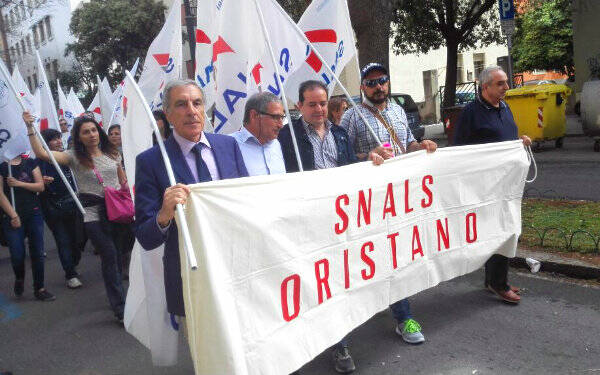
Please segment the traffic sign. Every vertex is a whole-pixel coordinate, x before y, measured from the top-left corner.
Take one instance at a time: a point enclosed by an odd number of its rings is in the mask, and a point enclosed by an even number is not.
[[[500,20],[512,20],[514,19],[515,11],[513,0],[498,0],[499,6],[500,16]]]

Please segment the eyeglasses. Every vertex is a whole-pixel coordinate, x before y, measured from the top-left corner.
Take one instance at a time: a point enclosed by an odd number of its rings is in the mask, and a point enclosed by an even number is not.
[[[273,114],[265,112],[258,112],[262,115],[268,116],[272,119],[276,121],[284,121],[286,117],[286,115],[277,114]]]
[[[370,87],[374,87],[378,85],[384,85],[385,83],[389,82],[389,76],[385,75],[381,77],[376,79],[364,80],[364,82],[365,86]]]

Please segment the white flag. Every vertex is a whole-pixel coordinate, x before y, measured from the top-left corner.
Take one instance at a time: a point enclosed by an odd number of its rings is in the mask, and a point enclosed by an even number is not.
[[[177,342],[178,332],[172,328],[170,315],[167,311],[162,257],[164,252],[164,246],[148,251],[144,250],[136,239],[130,263],[129,284],[125,308],[124,323],[126,330],[151,351],[154,365],[159,366],[167,366],[174,365],[177,360]],[[152,137],[153,129],[151,125],[151,120],[144,108],[144,98],[139,96],[135,88],[136,83],[127,76],[124,82],[122,105],[125,119],[121,127],[121,135],[124,161],[129,185],[135,198],[135,163],[137,155],[152,146]]]
[[[181,77],[182,67],[182,61],[181,4],[181,0],[175,0],[170,9],[164,25],[160,32],[151,44],[149,48],[145,59],[142,73],[139,79],[139,86],[146,100],[153,110],[162,108],[162,89],[167,82]]]
[[[57,80],[57,87],[59,108],[58,111],[59,118],[64,118],[70,130],[73,125],[74,119],[73,110],[69,101],[61,88],[59,80]]]
[[[101,127],[103,127],[103,118],[101,112],[100,101],[99,97],[100,93],[100,87],[98,87],[98,89],[92,101],[88,107],[87,111],[93,112],[95,120],[98,122]]]
[[[254,1],[237,2],[212,0],[199,3],[197,14],[198,27],[196,31],[196,80],[205,92],[207,110],[214,104],[215,132],[228,134],[241,128],[246,97],[260,91],[269,91],[281,97],[281,90],[276,80],[275,71],[258,16],[258,12]],[[294,28],[293,22],[284,10],[273,0],[259,0],[283,82],[305,58],[306,44]]]
[[[11,88],[12,84],[12,79],[8,73],[8,69],[0,58],[0,161],[8,161],[23,153],[27,152],[30,148],[25,124],[22,118],[22,108],[17,98]]]
[[[338,77],[346,65],[356,54],[355,40],[346,0],[313,0],[297,24],[324,59],[326,63]],[[329,95],[331,95],[335,87],[335,78],[330,75],[321,61],[313,51],[309,49],[304,62],[288,79],[284,84],[287,95],[294,103],[298,101],[298,90],[301,83],[308,80],[319,80],[328,86]]]
[[[81,116],[85,111],[85,110],[79,99],[75,93],[72,88],[71,88],[67,97],[70,106],[73,111],[73,115],[75,118]]]
[[[15,66],[13,71],[12,78],[14,84],[17,91],[21,97],[24,105],[32,115],[40,112],[35,108],[34,99],[17,66]]]
[[[46,75],[41,59],[37,50],[36,49],[37,63],[37,69],[39,81],[38,84],[38,90],[40,94],[40,130],[44,130],[50,128],[60,131],[60,128],[58,120],[57,112],[50,88],[49,82]]]
[[[113,95],[106,77],[101,81],[97,76],[98,82],[98,97],[101,115],[103,120],[105,132],[106,130],[107,132],[110,124],[108,123],[111,117],[114,106],[112,99],[112,95]]]
[[[113,98],[114,108],[110,122],[109,126],[115,124],[122,124],[124,120],[123,112],[122,109],[123,91],[125,80],[124,80],[119,83],[113,94]],[[132,68],[131,73],[132,77],[135,77],[135,73],[137,70],[139,61],[139,57],[135,62]]]

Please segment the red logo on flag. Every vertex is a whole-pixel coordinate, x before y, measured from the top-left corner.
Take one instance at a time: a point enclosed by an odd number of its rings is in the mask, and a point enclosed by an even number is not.
[[[122,103],[123,109],[123,113],[125,117],[127,114],[128,107],[127,106],[127,97],[123,97],[123,101]]]
[[[307,39],[312,43],[337,43],[337,36],[335,30],[331,29],[321,29],[319,30],[314,30],[305,32]],[[307,64],[317,73],[321,70],[323,64],[322,63],[315,53],[311,50],[309,55],[306,60]]]
[[[200,30],[201,29],[196,29],[196,43],[205,44],[210,44],[210,40],[204,31]]]
[[[233,49],[227,44],[221,36],[219,36],[217,40],[213,45],[213,53],[212,62],[216,61],[219,54],[224,53],[235,53]]]
[[[48,119],[46,118],[42,118],[40,122],[40,129],[41,131],[45,130],[49,128]]]
[[[162,67],[164,67],[168,65],[170,55],[168,54],[170,53],[165,53],[161,54],[154,54],[153,56],[157,63]]]

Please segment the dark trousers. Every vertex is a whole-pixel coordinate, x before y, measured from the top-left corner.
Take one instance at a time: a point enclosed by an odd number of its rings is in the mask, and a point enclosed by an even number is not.
[[[75,269],[75,261],[78,262],[81,256],[81,249],[77,242],[75,229],[76,225],[77,216],[75,212],[71,215],[66,215],[58,217],[56,215],[46,214],[46,223],[54,236],[60,261],[64,271],[66,279],[70,279],[79,275]],[[74,251],[79,255],[76,259],[73,255]]]
[[[489,285],[493,288],[497,290],[508,291],[510,288],[508,284],[508,277],[509,261],[507,257],[497,254],[493,254],[490,258],[485,264],[485,286]]]
[[[34,213],[28,216],[20,218],[22,225],[18,228],[13,228],[10,223],[10,219],[6,215],[2,221],[2,225],[8,245],[11,258],[11,262],[16,279],[20,280],[24,280],[25,276],[25,256],[26,252],[24,239],[28,237],[29,250],[33,279],[33,286],[36,291],[44,287],[44,262],[43,221],[42,214],[38,208]]]
[[[88,237],[91,241],[93,245],[99,253],[101,260],[101,266],[105,289],[112,309],[116,317],[122,317],[124,312],[125,298],[124,289],[122,283],[121,269],[122,259],[121,254],[117,249],[114,238],[115,231],[112,223],[108,221],[104,218],[103,220],[90,222],[85,223],[85,229]]]
[[[132,228],[132,224],[111,223],[114,230],[114,234],[115,244],[122,257],[122,273],[128,276],[129,265],[131,254],[135,239]]]

